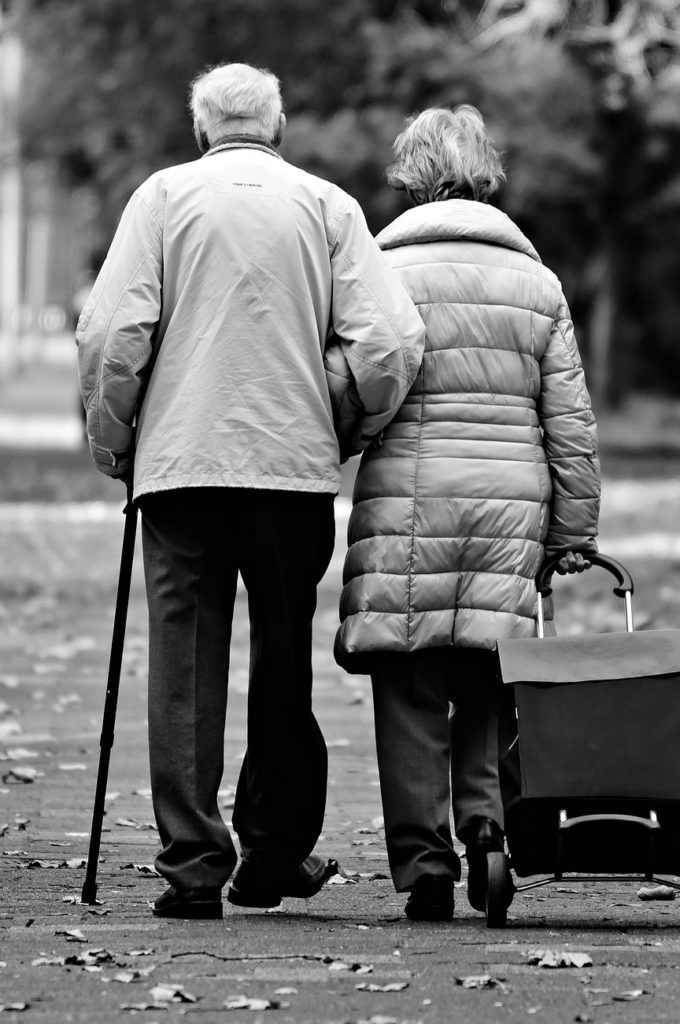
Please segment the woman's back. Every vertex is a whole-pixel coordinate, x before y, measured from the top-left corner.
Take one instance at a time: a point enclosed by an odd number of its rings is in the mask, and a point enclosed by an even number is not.
[[[422,205],[402,215],[377,238],[388,259],[399,271],[428,328],[422,368],[401,410],[383,434],[382,445],[365,452],[357,478],[352,515],[336,657],[350,669],[369,650],[408,650],[455,645],[492,648],[498,638],[533,634],[535,603],[534,577],[547,545],[559,548],[591,545],[597,522],[598,471],[594,424],[568,312],[557,277],[543,266],[531,244],[503,212],[480,202],[456,199]]]

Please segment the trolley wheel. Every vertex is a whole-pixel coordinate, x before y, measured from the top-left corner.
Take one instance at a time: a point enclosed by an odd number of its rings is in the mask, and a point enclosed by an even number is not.
[[[505,853],[499,852],[490,852],[486,854],[487,874],[486,897],[486,922],[488,928],[505,928],[507,920],[507,909],[511,900],[512,892],[508,866],[508,859]]]

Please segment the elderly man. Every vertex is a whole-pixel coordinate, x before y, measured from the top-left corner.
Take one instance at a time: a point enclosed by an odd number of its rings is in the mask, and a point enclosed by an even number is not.
[[[233,819],[243,856],[227,893],[231,903],[248,907],[275,907],[284,896],[309,897],[320,890],[332,864],[312,852],[324,819],[327,767],[326,746],[312,711],[311,629],[318,584],[328,565],[334,542],[333,499],[339,488],[339,453],[324,362],[327,339],[333,336],[352,375],[357,416],[352,441],[355,450],[364,449],[391,419],[415,378],[422,353],[424,327],[404,289],[379,252],[356,202],[337,187],[284,162],[277,150],[285,124],[279,85],[272,73],[232,63],[201,74],[192,85],[191,106],[201,159],[160,171],[143,183],[130,200],[77,328],[81,384],[92,454],[99,470],[133,484],[141,512],[149,623],[149,735],[152,793],[162,848],[155,865],[171,886],[153,905],[158,917],[221,917],[221,891],[238,862],[234,844],[218,810],[217,795],[222,774],[231,624],[239,572],[247,589],[250,620],[250,665],[247,748],[238,780]]]

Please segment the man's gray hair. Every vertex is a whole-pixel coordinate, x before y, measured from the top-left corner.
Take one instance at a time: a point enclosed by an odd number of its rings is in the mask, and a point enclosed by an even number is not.
[[[234,121],[255,121],[264,136],[269,140],[274,138],[279,128],[283,107],[279,80],[270,71],[239,63],[229,63],[216,66],[201,74],[192,82],[190,93],[190,108],[195,120],[213,138],[219,134],[220,127],[226,124],[232,126]]]
[[[505,179],[500,157],[485,127],[482,115],[474,106],[461,105],[454,108],[429,108],[408,120],[394,143],[395,161],[387,170],[388,181],[396,190],[405,190],[416,205],[451,198],[471,199],[486,202]]]

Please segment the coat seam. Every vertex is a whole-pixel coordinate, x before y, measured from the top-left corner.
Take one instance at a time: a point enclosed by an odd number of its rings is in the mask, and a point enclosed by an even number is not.
[[[414,473],[414,483],[411,507],[411,527],[409,560],[407,567],[408,580],[407,597],[407,607],[408,611],[406,625],[406,637],[407,649],[410,648],[412,615],[414,611],[412,601],[412,593],[414,573],[413,569],[415,553],[415,522],[416,506],[418,499],[418,474],[420,459],[421,440],[425,395],[424,381],[421,402],[419,430],[417,441],[416,458]]]

